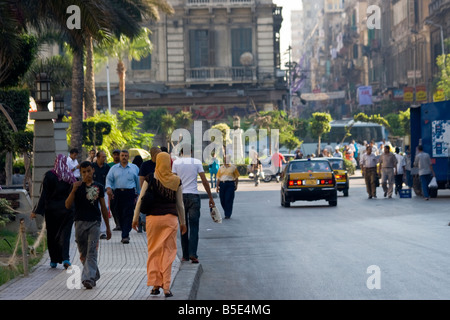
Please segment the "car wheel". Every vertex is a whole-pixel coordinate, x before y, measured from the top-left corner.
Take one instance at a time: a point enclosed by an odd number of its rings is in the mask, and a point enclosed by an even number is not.
[[[329,202],[329,206],[337,206],[337,200],[332,200],[334,201],[327,201]]]
[[[271,181],[272,180],[272,176],[270,172],[265,171],[264,173],[265,177],[264,175],[264,179],[263,181],[267,183]]]
[[[285,201],[283,193],[281,195],[281,206],[286,207],[290,207],[290,202],[286,201]]]
[[[344,197],[348,197],[349,194],[348,193],[349,190],[348,189],[344,189],[343,192]]]

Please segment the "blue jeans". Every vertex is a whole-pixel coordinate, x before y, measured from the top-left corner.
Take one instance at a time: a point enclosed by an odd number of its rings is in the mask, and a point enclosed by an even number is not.
[[[211,187],[211,188],[215,188],[213,187],[217,186],[217,173],[210,173]]]
[[[185,260],[189,260],[190,257],[198,258],[197,253],[198,244],[199,238],[199,225],[201,202],[199,194],[183,194],[183,201],[185,209],[185,218],[186,222],[187,230],[185,234],[181,234],[181,242],[183,257]]]
[[[222,208],[223,208],[225,217],[231,217],[233,208],[233,204],[235,195],[235,182],[233,181],[228,181],[224,182],[220,182],[219,188],[220,186],[219,193],[220,201]]]
[[[432,175],[431,174],[427,174],[425,175],[420,175],[420,178],[423,195],[425,198],[429,198],[429,188],[428,186],[432,179]]]

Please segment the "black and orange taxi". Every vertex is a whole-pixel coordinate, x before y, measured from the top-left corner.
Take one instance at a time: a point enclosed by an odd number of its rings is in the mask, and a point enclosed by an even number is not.
[[[283,174],[283,178],[281,188],[281,205],[288,208],[292,202],[299,201],[306,201],[327,200],[330,206],[337,206],[337,187],[335,175],[330,163],[326,158],[316,158],[312,159],[291,160],[285,168]]]
[[[332,158],[327,158],[331,165],[331,167],[335,174],[335,177],[337,186],[337,190],[343,192],[344,197],[347,197],[349,193],[349,180],[348,173],[345,167],[344,160],[343,158],[331,157]]]

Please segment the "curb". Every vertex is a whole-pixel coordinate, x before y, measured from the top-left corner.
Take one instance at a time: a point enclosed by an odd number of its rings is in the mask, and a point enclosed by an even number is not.
[[[188,262],[181,262],[180,267],[174,279],[172,284],[171,289],[174,293],[174,300],[195,300],[196,298],[199,285],[200,277],[203,272],[203,269],[200,263],[199,264],[195,264]]]

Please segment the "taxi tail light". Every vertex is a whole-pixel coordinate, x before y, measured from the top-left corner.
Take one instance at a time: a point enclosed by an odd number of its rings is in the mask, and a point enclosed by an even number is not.
[[[303,184],[302,181],[303,180],[289,180],[289,186],[301,186]]]
[[[320,182],[321,185],[333,185],[335,181],[334,179],[321,179]]]

